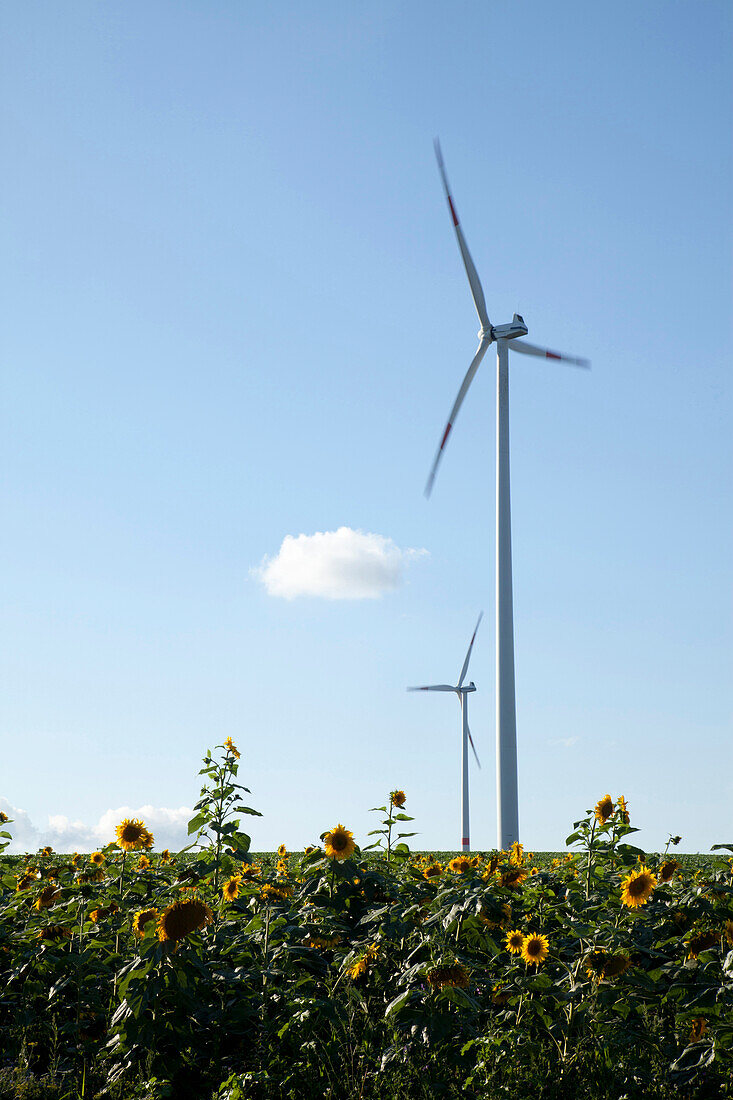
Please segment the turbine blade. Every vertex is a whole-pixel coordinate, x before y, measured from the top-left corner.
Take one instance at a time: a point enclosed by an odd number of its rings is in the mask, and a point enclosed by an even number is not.
[[[435,153],[455,231],[468,279],[475,306],[483,331],[490,334],[491,326],[488,316],[483,292],[479,278],[464,238],[457,215],[450,191],[439,141],[435,139]]]
[[[578,367],[590,369],[590,361],[586,359],[566,355],[536,346],[519,339],[516,339],[509,342],[508,346],[511,351],[516,351],[526,355],[564,362]]]
[[[440,460],[457,415],[470,385],[491,342],[491,338],[487,337],[482,339],[467,372],[453,406],[431,469],[425,490],[426,497],[430,496]]]
[[[483,610],[479,615],[468,649],[460,675],[457,686],[460,688],[462,685],[467,672],[468,667],[472,650],[478,629],[483,615]]]
[[[453,692],[457,691],[455,687],[448,685],[431,685],[427,686],[408,687],[406,691],[432,691]]]
[[[470,743],[478,768],[481,769],[481,764],[476,751],[472,736],[470,730],[467,725],[468,736]]]

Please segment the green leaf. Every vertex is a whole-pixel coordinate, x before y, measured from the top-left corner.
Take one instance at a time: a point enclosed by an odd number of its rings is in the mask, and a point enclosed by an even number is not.
[[[411,998],[412,994],[412,990],[407,990],[396,997],[389,1003],[385,1011],[385,1019],[390,1017],[400,1012]]]

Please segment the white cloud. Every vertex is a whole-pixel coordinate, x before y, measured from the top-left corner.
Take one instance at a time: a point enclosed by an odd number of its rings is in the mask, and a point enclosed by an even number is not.
[[[277,555],[271,558],[265,557],[260,566],[251,571],[265,586],[270,595],[290,599],[300,596],[313,596],[333,600],[375,599],[395,589],[403,582],[406,565],[412,560],[428,553],[425,549],[401,549],[388,537],[341,527],[335,531],[285,537]]]
[[[5,851],[11,854],[33,852],[49,844],[57,852],[91,852],[115,839],[115,826],[126,817],[142,819],[155,838],[155,849],[179,850],[188,844],[187,823],[194,816],[191,808],[183,806],[178,808],[155,807],[147,805],[136,808],[125,806],[107,810],[93,826],[61,815],[49,815],[46,826],[36,826],[25,811],[14,806],[6,799],[0,797],[0,808],[13,821],[2,827],[13,835],[13,841]]]
[[[579,738],[576,736],[572,736],[567,738],[551,739],[548,743],[552,746],[561,746],[566,748],[570,748],[578,742]]]

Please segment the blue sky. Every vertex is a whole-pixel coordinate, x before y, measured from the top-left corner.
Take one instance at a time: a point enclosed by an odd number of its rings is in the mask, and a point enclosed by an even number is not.
[[[166,840],[198,796],[197,764],[205,748],[233,736],[261,819],[252,826],[255,848],[306,844],[339,820],[364,841],[372,807],[393,787],[404,787],[425,849],[459,844],[459,713],[454,698],[408,696],[405,685],[456,677],[479,609],[486,611],[472,662],[472,727],[484,768],[471,774],[473,846],[494,846],[494,355],[487,356],[457,422],[430,503],[421,493],[447,414],[475,348],[477,322],[434,164],[432,136],[440,134],[456,202],[494,322],[522,312],[532,341],[592,359],[589,374],[515,356],[511,366],[512,499],[521,833],[530,848],[561,847],[573,820],[605,793],[624,794],[650,848],[678,831],[690,851],[728,840],[731,795],[731,141],[731,7],[726,3],[405,3],[256,5],[177,2],[7,5],[0,16],[3,123],[3,338],[0,731],[4,746],[0,793],[28,844],[53,836],[71,846],[98,840],[117,810],[145,808]],[[389,561],[383,594],[373,600],[271,595],[255,571],[287,538],[343,529],[380,536]]]

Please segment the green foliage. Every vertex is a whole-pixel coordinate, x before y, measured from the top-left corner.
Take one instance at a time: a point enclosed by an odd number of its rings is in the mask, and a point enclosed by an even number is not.
[[[0,1098],[150,1100],[162,1098],[392,1100],[448,1097],[615,1100],[730,1097],[733,1066],[733,875],[725,844],[698,869],[664,853],[655,858],[636,847],[625,807],[578,819],[568,840],[573,851],[539,860],[520,849],[462,857],[411,855],[398,828],[409,819],[392,791],[371,853],[331,861],[322,848],[254,860],[239,820],[257,812],[243,804],[235,747],[228,743],[203,758],[204,785],[190,828],[195,844],[171,860],[105,847],[100,867],[89,857],[61,857],[48,851],[5,865],[0,884]],[[507,949],[507,933],[547,937],[549,955],[535,966]],[[649,889],[638,906],[625,905],[623,884],[641,870]],[[201,916],[187,927],[179,915],[193,910]],[[178,925],[159,915],[179,912]]]

